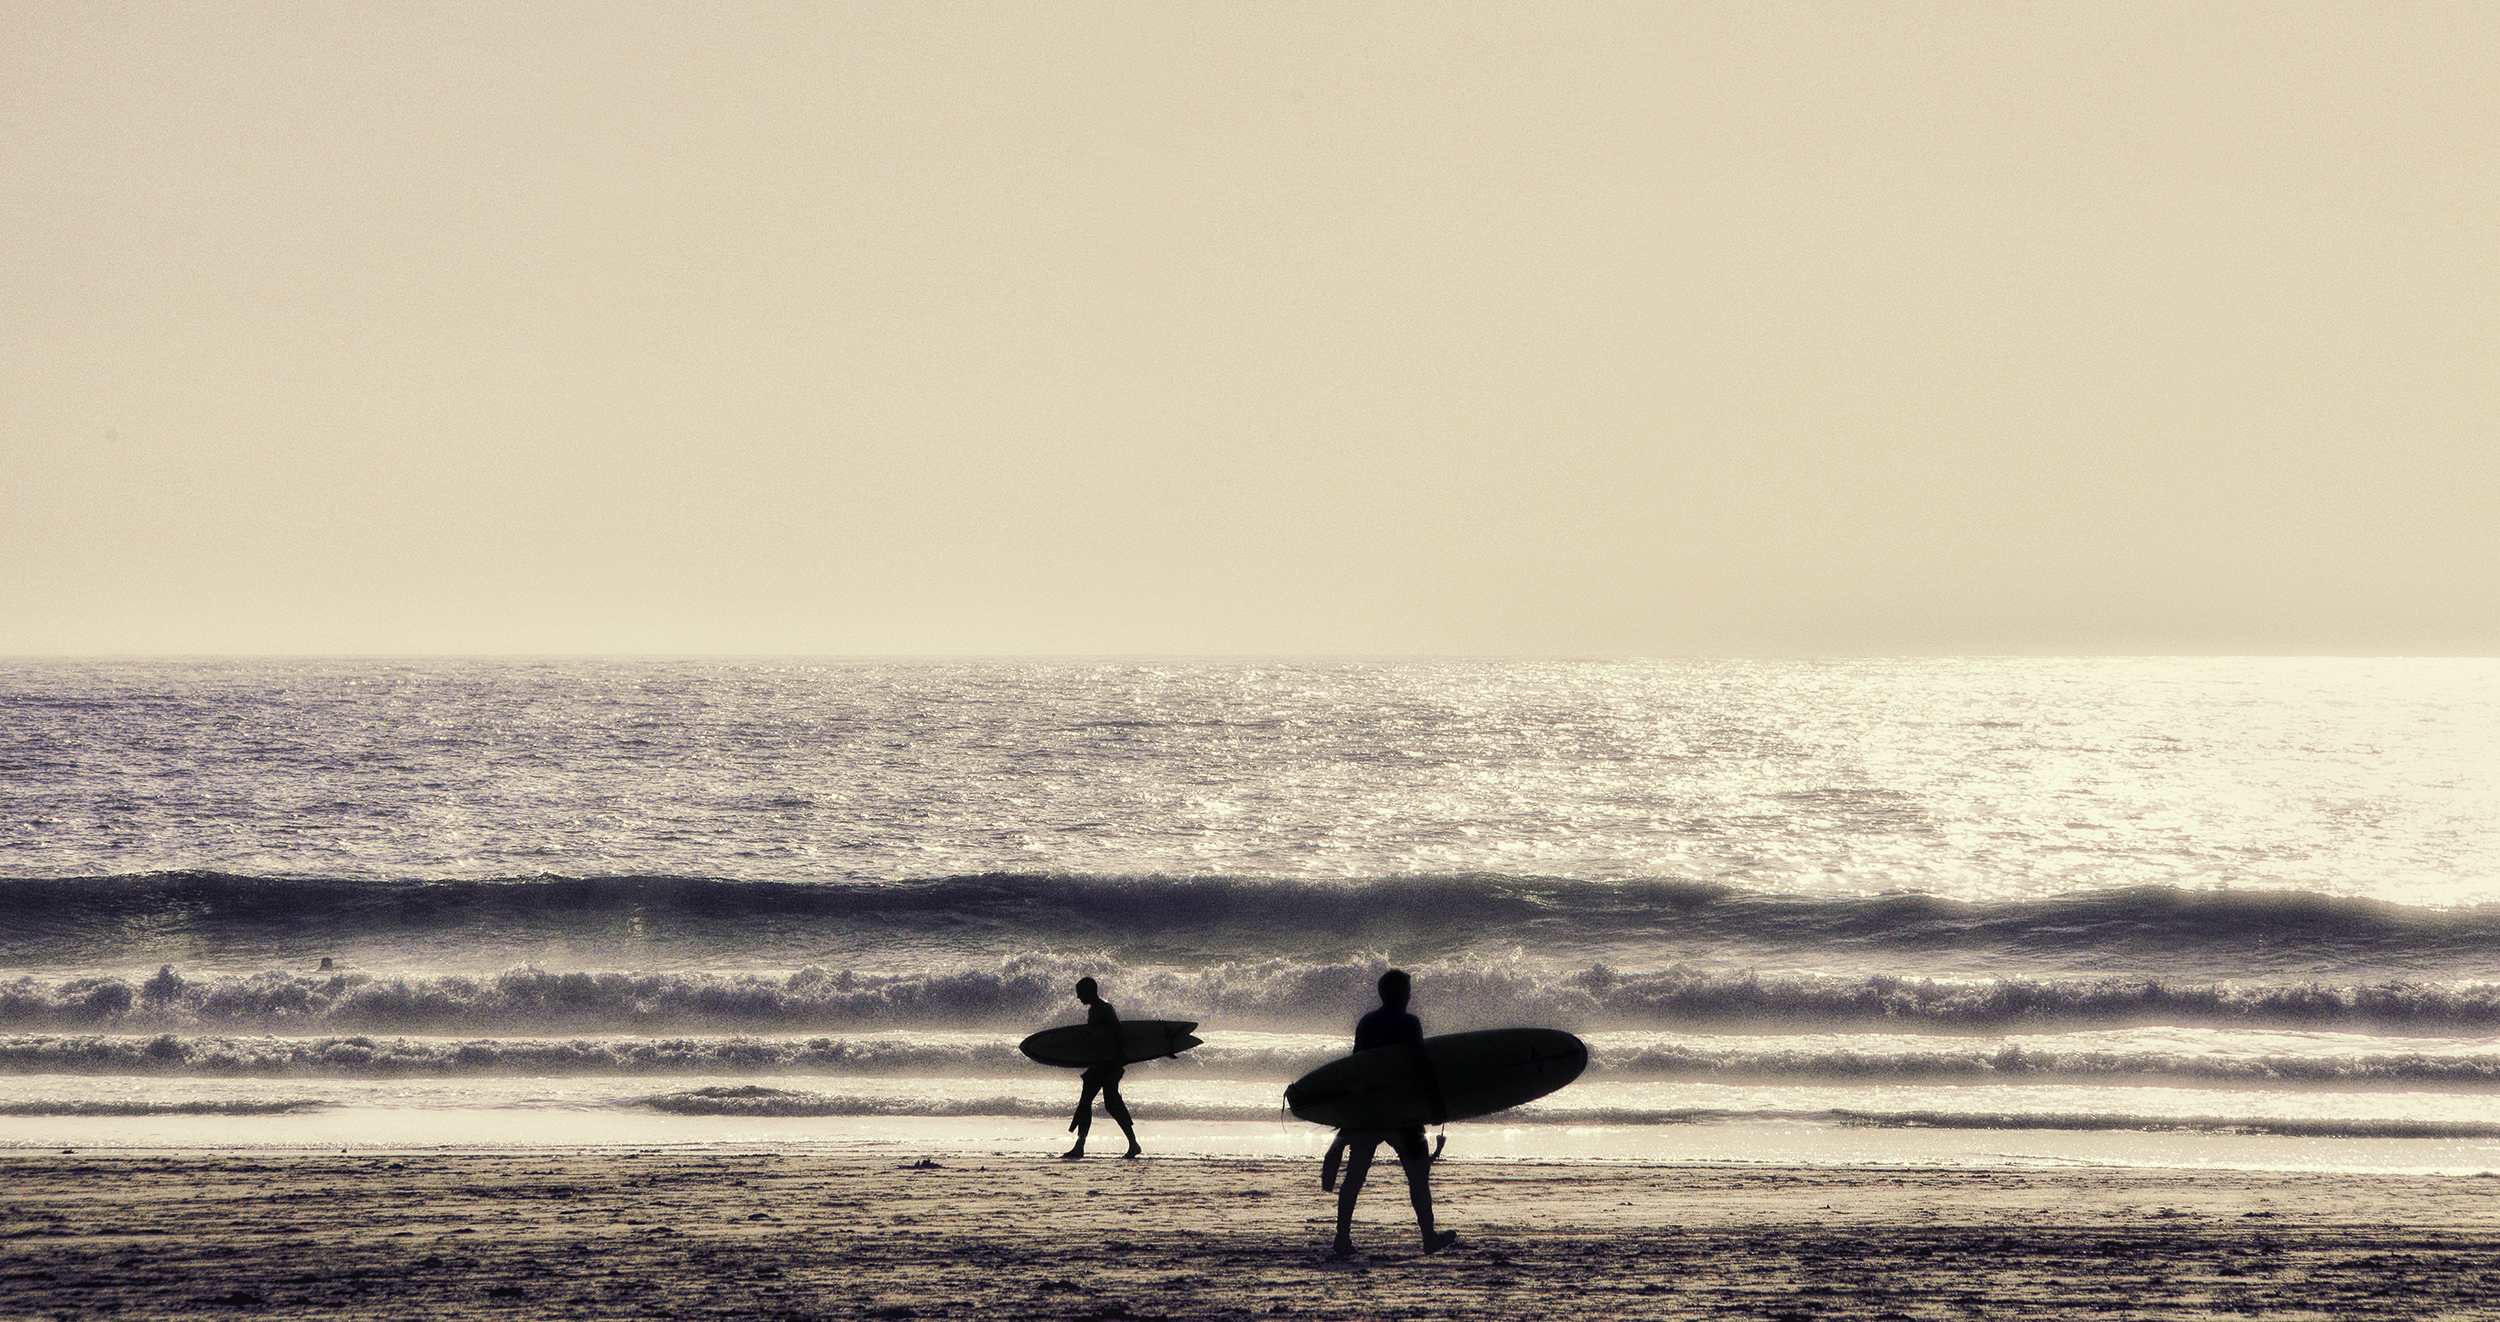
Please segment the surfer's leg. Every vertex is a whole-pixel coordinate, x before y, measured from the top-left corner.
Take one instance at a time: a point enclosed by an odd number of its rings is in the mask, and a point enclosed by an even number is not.
[[[1119,1126],[1128,1141],[1129,1147],[1124,1156],[1135,1157],[1141,1154],[1142,1148],[1137,1139],[1130,1114],[1114,1080],[1106,1085],[1102,1093],[1104,1110]]]
[[[1367,1176],[1378,1141],[1356,1138],[1347,1141],[1345,1166],[1338,1192],[1337,1233],[1331,1256],[1350,1257],[1354,1251],[1351,1228],[1356,1202]]]
[[[1404,1171],[1425,1254],[1435,1253],[1455,1242],[1455,1232],[1436,1232],[1429,1176],[1434,1154],[1425,1144],[1420,1128],[1400,1130],[1394,1145]]]
[[[1074,1146],[1067,1152],[1063,1154],[1063,1158],[1082,1158],[1090,1127],[1094,1099],[1101,1085],[1089,1070],[1083,1082],[1083,1088],[1070,1128],[1077,1136]]]

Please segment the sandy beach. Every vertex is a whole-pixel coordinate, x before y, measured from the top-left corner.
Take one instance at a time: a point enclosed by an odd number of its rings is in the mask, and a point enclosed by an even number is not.
[[[1437,1170],[1442,1222],[1462,1235],[1451,1252],[1423,1258],[1393,1169],[1365,1194],[1354,1261],[1324,1260],[1333,1210],[1310,1162],[1173,1158],[1066,1162],[1023,1154],[907,1160],[815,1150],[603,1149],[383,1153],[143,1152],[0,1153],[0,1318],[231,1316],[1145,1319],[1291,1316],[1325,1318],[1749,1317],[1754,1318],[2500,1318],[2500,1180],[2152,1170],[2003,1171],[1451,1162]]]

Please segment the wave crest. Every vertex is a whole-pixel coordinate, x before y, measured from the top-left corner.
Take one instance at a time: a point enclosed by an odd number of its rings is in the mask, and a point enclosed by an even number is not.
[[[237,1031],[484,1034],[581,1031],[789,1032],[1027,1025],[1068,1017],[1074,979],[1119,966],[1111,957],[1035,953],[909,973],[804,968],[787,974],[547,970],[527,965],[491,977],[283,973],[187,978],[169,968],[149,977],[83,977],[47,983],[27,975],[0,985],[0,1026],[25,1031]],[[1434,1032],[1538,1023],[1580,1031],[1643,1027],[1840,1026],[1970,1030],[2167,1023],[2316,1028],[2368,1026],[2395,1032],[2477,1031],[2500,1025],[2500,983],[2250,984],[2142,979],[1969,981],[1730,974],[1682,969],[1628,975],[1602,964],[1560,972],[1492,959],[1409,965]],[[1338,1032],[1367,1004],[1386,957],[1370,952],[1342,960],[1273,959],[1189,969],[1128,967],[1112,989],[1128,1015],[1191,1018],[1210,1027]]]
[[[2500,939],[2500,905],[2442,909],[2280,890],[2196,890],[2159,886],[2090,891],[2033,900],[1978,902],[1915,894],[1823,897],[1758,893],[1716,883],[1662,878],[1604,881],[1478,873],[1351,880],[998,873],[909,882],[729,880],[709,877],[613,876],[417,881],[259,877],[192,871],[105,877],[0,879],[0,952],[24,964],[104,963],[141,956],[158,934],[179,930],[199,948],[271,949],[462,934],[613,943],[663,931],[678,948],[718,950],[724,965],[758,949],[936,949],[995,948],[1182,950],[1249,960],[1395,948],[1410,958],[1452,958],[1492,940],[1526,940],[1551,953],[1631,946],[1712,952],[1757,963],[1849,950],[1873,967],[1952,953],[2048,964],[2123,959],[2157,969],[2188,955],[2236,967],[2306,968],[2326,959],[2364,967],[2399,950],[2407,960],[2487,969]]]

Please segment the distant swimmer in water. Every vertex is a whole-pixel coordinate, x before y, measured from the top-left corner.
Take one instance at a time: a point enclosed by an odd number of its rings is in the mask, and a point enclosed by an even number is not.
[[[1412,1124],[1395,1129],[1340,1130],[1324,1161],[1322,1189],[1337,1188],[1339,1160],[1345,1158],[1344,1182],[1338,1197],[1337,1232],[1330,1257],[1349,1258],[1355,1251],[1351,1235],[1354,1210],[1378,1146],[1386,1141],[1398,1156],[1405,1175],[1425,1254],[1434,1254],[1456,1243],[1456,1232],[1436,1231],[1428,1171],[1439,1153],[1426,1147],[1422,1124]],[[1392,968],[1377,983],[1382,1006],[1359,1019],[1353,1044],[1355,1053],[1386,1047],[1421,1047],[1424,1037],[1420,1020],[1406,1009],[1412,992],[1409,974]]]
[[[1100,1093],[1105,1113],[1118,1124],[1130,1144],[1123,1157],[1134,1158],[1141,1154],[1130,1114],[1118,1088],[1124,1073],[1121,1024],[1113,1004],[1101,998],[1095,980],[1086,976],[1075,985],[1076,999],[1088,1006],[1088,1028],[1105,1037],[1107,1061],[1087,1068],[1081,1076],[1083,1088],[1070,1128],[1077,1136],[1075,1144],[1062,1158],[1073,1159],[1084,1157],[1095,1097]]]

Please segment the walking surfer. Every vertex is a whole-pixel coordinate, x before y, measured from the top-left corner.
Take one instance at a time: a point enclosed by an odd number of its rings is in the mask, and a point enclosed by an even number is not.
[[[1350,1233],[1354,1210],[1378,1146],[1386,1141],[1397,1155],[1405,1175],[1425,1254],[1437,1253],[1455,1243],[1456,1232],[1436,1231],[1428,1173],[1438,1151],[1427,1149],[1421,1123],[1392,1129],[1340,1130],[1323,1163],[1322,1189],[1336,1189],[1340,1157],[1345,1159],[1343,1187],[1338,1190],[1337,1232],[1330,1257],[1342,1259],[1355,1253]],[[1406,1009],[1412,992],[1409,974],[1392,968],[1377,983],[1383,1006],[1364,1015],[1356,1024],[1354,1052],[1385,1048],[1420,1050],[1424,1039],[1420,1020]],[[1434,1114],[1439,1115],[1438,1093],[1434,1092]]]
[[[1100,997],[1095,979],[1086,976],[1075,985],[1075,996],[1088,1007],[1087,1028],[1101,1035],[1107,1049],[1105,1062],[1086,1068],[1081,1076],[1083,1088],[1070,1128],[1078,1136],[1074,1145],[1062,1159],[1083,1158],[1092,1118],[1093,1101],[1099,1092],[1105,1113],[1118,1124],[1130,1144],[1124,1157],[1134,1158],[1142,1154],[1128,1110],[1118,1088],[1124,1074],[1122,1032],[1114,1005]]]

